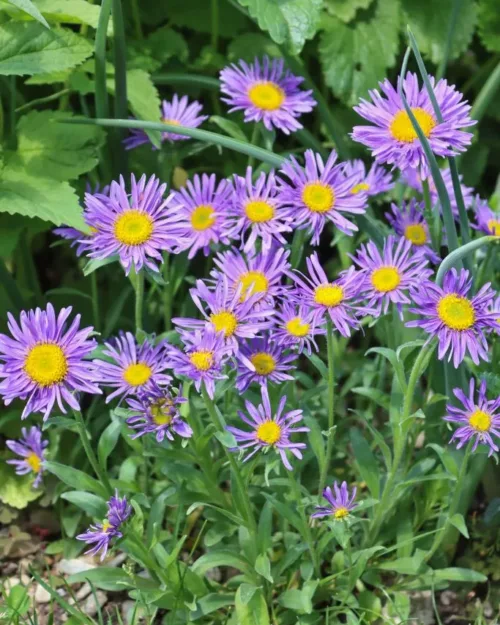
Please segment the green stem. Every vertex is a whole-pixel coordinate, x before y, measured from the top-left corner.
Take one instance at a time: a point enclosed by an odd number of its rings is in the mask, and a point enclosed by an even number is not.
[[[439,532],[435,534],[434,540],[432,545],[425,557],[425,561],[429,561],[439,548],[445,536],[446,530],[450,523],[450,519],[456,514],[463,491],[464,482],[469,459],[472,449],[473,441],[471,440],[468,444],[461,464],[459,474],[454,488],[452,500],[444,523]]]
[[[100,326],[99,298],[98,288],[97,277],[97,272],[93,272],[90,274],[91,286],[92,308],[93,312],[94,329],[99,332]]]
[[[439,210],[436,209],[433,215],[433,210],[428,179],[422,179],[422,186],[425,209],[424,215],[431,235],[432,245],[434,250],[438,251],[440,246],[439,236],[440,228],[440,217]]]
[[[473,252],[484,244],[499,240],[499,238],[492,235],[487,235],[460,247],[447,255],[441,263],[438,270],[436,278],[436,284],[440,286],[442,285],[446,272],[454,266],[458,266],[461,259],[465,257]]]
[[[89,441],[85,424],[81,412],[75,410],[73,411],[78,428],[80,432],[80,438],[87,457],[93,469],[95,474],[101,483],[108,492],[109,495],[113,494],[113,490],[105,473],[101,471],[98,460],[93,451]]]
[[[245,508],[245,514],[249,530],[255,545],[257,544],[257,527],[249,498],[248,491],[246,487],[237,463],[232,453],[225,447],[223,447],[224,451],[229,463]],[[225,433],[225,428],[221,422],[214,403],[203,385],[202,390],[202,395],[209,415],[214,426],[218,432]]]
[[[304,249],[304,245],[306,236],[306,229],[296,229],[293,236],[290,259],[290,262],[292,269],[298,269],[303,253]]]
[[[415,390],[420,377],[423,373],[429,357],[435,347],[434,342],[430,342],[422,348],[413,366],[404,398],[401,420],[398,425],[400,431],[394,433],[394,455],[391,468],[385,484],[380,502],[377,507],[368,536],[369,544],[373,544],[378,534],[385,515],[391,510],[391,500],[394,496],[394,487],[398,471],[406,446],[406,432],[408,428],[408,419],[411,414]]]
[[[141,40],[143,39],[143,35],[141,23],[139,7],[138,0],[132,0],[131,5],[133,20],[134,25],[135,35],[137,39]]]
[[[259,135],[259,125],[258,123],[254,123],[250,142],[252,146],[257,146],[258,139]],[[248,167],[253,167],[254,165],[254,160],[255,160],[253,155],[249,155],[248,162]]]
[[[333,327],[331,319],[327,316],[327,324],[326,329],[328,369],[328,403],[327,407],[328,419],[328,432],[325,458],[323,466],[320,471],[320,478],[318,488],[318,494],[320,499],[324,488],[333,450],[333,442],[334,434],[332,430],[334,425],[334,410],[335,388],[334,353],[334,346]]]
[[[320,570],[318,558],[314,547],[314,543],[311,530],[307,516],[306,516],[302,500],[302,495],[300,491],[300,486],[296,477],[295,476],[293,471],[288,471],[288,475],[291,486],[291,489],[295,498],[298,511],[301,518],[303,529],[302,534],[308,548],[314,568],[316,574],[319,579],[320,575]]]
[[[107,77],[106,72],[106,51],[107,33],[111,9],[112,0],[102,0],[99,16],[95,39],[95,99],[96,115],[99,117],[109,117],[109,105],[106,81]]]
[[[58,99],[63,96],[67,95],[72,92],[70,88],[66,88],[52,94],[48,96],[32,100],[21,106],[16,109],[16,113],[20,113],[30,109],[40,104],[44,104]]]
[[[135,276],[135,319],[136,333],[143,330],[143,311],[144,289],[144,271],[139,271]]]
[[[447,65],[451,50],[451,46],[453,39],[459,14],[464,0],[454,0],[452,14],[448,24],[448,28],[444,51],[442,58],[436,73],[436,80],[443,78],[445,74]]]
[[[493,102],[500,86],[500,63],[499,63],[486,81],[475,100],[470,113],[471,118],[479,121],[488,109],[489,105]]]
[[[163,287],[163,294],[164,320],[165,330],[168,331],[171,329],[172,303],[172,278],[170,274],[170,265],[169,261],[170,257],[169,253],[165,251],[163,258],[163,279],[165,283]]]
[[[112,0],[112,10],[114,33],[114,55],[115,77],[114,112],[116,118],[126,118],[128,114],[127,91],[126,62],[126,49],[125,30],[123,17],[122,4],[121,0]],[[115,167],[115,174],[120,174],[125,175],[127,167],[127,163],[126,152],[123,148],[122,141],[125,135],[124,129],[119,129],[116,133],[115,137],[114,154],[116,162]]]

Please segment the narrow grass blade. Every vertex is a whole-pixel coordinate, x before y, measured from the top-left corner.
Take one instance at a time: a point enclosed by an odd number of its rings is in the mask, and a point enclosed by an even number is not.
[[[106,47],[108,26],[111,10],[111,4],[112,0],[102,0],[102,4],[100,10],[95,40],[95,97],[96,115],[99,117],[109,117],[109,105],[106,84]]]
[[[59,123],[76,123],[119,128],[136,128],[148,130],[170,131],[196,139],[205,143],[219,145],[240,153],[253,157],[258,160],[269,164],[275,167],[279,167],[285,162],[285,158],[265,149],[257,147],[245,142],[223,135],[214,132],[174,125],[166,123],[123,119],[96,119],[72,118],[74,119],[63,120]]]
[[[498,241],[498,237],[492,236],[484,236],[460,247],[447,255],[440,265],[436,277],[436,283],[441,286],[443,282],[446,272],[452,268],[457,266],[459,261],[472,253],[484,245],[494,241]]]
[[[482,118],[490,105],[493,101],[500,87],[500,62],[498,64],[487,80],[476,98],[471,110],[471,117],[479,122]]]
[[[216,78],[195,74],[173,73],[163,73],[154,75],[152,77],[153,82],[160,85],[169,84],[185,84],[197,86],[209,89],[220,90],[220,81]]]
[[[452,14],[449,22],[444,53],[436,73],[436,78],[439,79],[444,77],[446,70],[450,54],[452,41],[454,36],[459,14],[463,4],[463,0],[454,0],[453,5]]]
[[[112,11],[114,35],[114,56],[115,78],[114,113],[116,119],[126,118],[128,114],[127,89],[126,66],[126,49],[125,30],[121,0],[112,0]],[[123,148],[122,141],[126,134],[124,129],[119,128],[114,135],[113,163],[116,177],[120,174],[126,175],[127,163],[127,153]]]
[[[436,159],[432,151],[428,141],[417,121],[409,105],[403,90],[403,81],[406,71],[411,48],[408,48],[404,58],[398,84],[398,92],[403,102],[406,111],[421,143],[428,162],[440,202],[447,235],[447,241],[449,250],[451,251],[458,248],[458,239],[450,202],[442,176]],[[431,88],[432,95],[431,99],[435,98]]]

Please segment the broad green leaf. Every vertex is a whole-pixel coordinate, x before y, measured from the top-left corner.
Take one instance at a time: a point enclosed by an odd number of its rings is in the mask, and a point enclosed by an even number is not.
[[[128,587],[138,588],[139,590],[152,591],[159,588],[158,584],[152,580],[137,576],[132,576],[120,568],[100,566],[99,567],[80,572],[69,576],[67,580],[69,584],[83,583],[88,580],[95,586],[104,590],[117,591],[122,591]]]
[[[31,77],[25,80],[25,84],[30,85],[60,84],[61,84],[68,80],[72,72],[71,67],[70,69],[40,74]]]
[[[61,497],[80,508],[90,516],[99,519],[105,518],[107,511],[107,507],[105,499],[94,494],[83,491],[70,491],[62,494]]]
[[[77,469],[55,462],[47,461],[45,465],[48,471],[52,473],[62,481],[76,490],[90,491],[100,496],[105,496],[105,489],[99,482],[85,473]]]
[[[92,43],[68,29],[60,28],[49,30],[37,22],[8,22],[0,25],[0,74],[7,75],[26,75],[40,74],[63,70],[77,66],[90,56],[93,51]]]
[[[97,28],[98,19],[100,10],[98,5],[94,5],[84,0],[37,0],[37,6],[45,18],[51,22],[73,24],[85,24]],[[108,31],[112,33],[112,27]]]
[[[74,190],[67,182],[58,182],[51,179],[32,176],[25,172],[11,167],[7,167],[0,178],[0,212],[22,215],[26,217],[36,217],[57,225],[65,224],[81,230],[86,230],[86,226],[82,216],[82,210]]]
[[[267,580],[271,583],[273,583],[273,579],[271,573],[271,566],[269,558],[266,554],[260,554],[257,558],[255,564],[255,568],[256,572]]]
[[[210,569],[223,566],[234,568],[252,577],[256,577],[249,562],[244,558],[236,553],[226,550],[216,550],[205,554],[196,560],[192,567],[193,572],[201,576],[205,574]]]
[[[260,28],[268,32],[273,40],[279,44],[287,43],[296,54],[300,52],[306,40],[313,38],[317,31],[319,24],[320,13],[322,6],[322,0],[282,0],[278,2],[271,2],[267,0],[237,0],[239,4],[248,9],[250,16],[257,21]]]
[[[323,21],[323,30],[319,47],[319,52],[326,82],[337,96],[349,104],[357,103],[360,97],[366,97],[368,90],[377,87],[378,82],[386,77],[387,69],[394,65],[399,47],[399,31],[400,19],[399,4],[397,0],[377,0],[370,8],[371,13],[368,19],[347,25],[336,17],[326,16]]]
[[[60,121],[73,118],[72,114],[48,110],[42,112],[32,111],[21,118],[18,124],[18,148],[12,160],[17,166],[26,168],[33,176],[50,177],[61,181],[75,178],[91,170],[98,164],[99,150],[104,141],[104,133],[101,128],[84,125],[71,126]]]
[[[410,575],[417,575],[423,565],[423,558],[418,555],[414,555],[411,557],[404,557],[388,562],[384,562],[378,565],[377,568],[385,570],[394,571],[401,574]]]
[[[26,508],[28,504],[36,499],[43,494],[43,489],[33,489],[33,475],[19,476],[15,474],[15,470],[13,466],[7,464],[2,457],[0,460],[0,501],[7,505],[17,509],[21,509]]]
[[[163,26],[149,35],[146,39],[135,43],[133,56],[131,62],[128,66],[132,69],[137,67],[141,69],[149,69],[153,66],[158,68],[164,65],[172,58],[179,60],[183,63],[187,62],[189,54],[189,49],[187,43],[181,34],[177,32],[168,26]]]
[[[359,9],[367,9],[371,4],[373,0],[325,0],[325,7],[328,13],[338,18],[344,22],[350,22],[355,17],[356,13]]]
[[[450,523],[466,538],[469,539],[469,534],[463,515],[459,513],[455,513],[450,519]]]
[[[238,625],[269,625],[270,623],[266,602],[259,588],[249,601],[245,602],[246,596],[242,596],[244,592],[240,584],[236,593],[235,600],[235,607]]]
[[[28,587],[18,584],[5,593],[6,597],[6,604],[11,611],[10,615],[12,618],[11,623],[15,623],[19,622],[19,616],[27,613],[30,606],[30,598],[28,594]]]
[[[211,3],[206,0],[169,0],[165,7],[165,16],[172,25],[190,28],[197,32],[212,33]],[[243,13],[226,1],[221,7],[218,26],[220,35],[230,38],[240,32],[249,30],[250,23]],[[154,4],[151,8],[156,13],[161,13],[159,0],[152,0]]]
[[[98,445],[98,457],[99,463],[105,471],[107,467],[107,459],[114,449],[117,443],[122,427],[122,423],[116,419],[108,425],[101,435]]]
[[[306,582],[301,590],[295,589],[289,589],[282,593],[278,598],[278,602],[284,607],[300,613],[312,614],[313,610],[312,598],[316,590],[319,581],[309,581],[311,582]]]
[[[368,443],[360,430],[356,428],[350,429],[350,438],[353,449],[355,461],[359,469],[361,477],[366,483],[370,491],[371,495],[375,498],[379,498],[380,494],[380,479],[378,463]]]
[[[417,41],[421,53],[429,57],[433,63],[439,63],[445,54],[448,30],[456,0],[441,0],[437,3],[432,0],[402,0],[401,4],[405,18],[404,23],[409,25]],[[467,49],[474,32],[476,21],[476,6],[474,0],[463,0],[454,29],[448,59],[454,59]]]
[[[478,30],[479,36],[484,46],[491,52],[500,52],[500,13],[498,4],[498,0],[480,0],[478,4]]]
[[[130,108],[136,118],[146,121],[150,121],[159,122],[161,117],[160,107],[161,107],[160,99],[157,88],[154,85],[148,72],[141,69],[134,69],[127,72],[127,97]],[[148,131],[146,132],[157,148],[161,145],[161,135],[159,131]],[[109,92],[114,94],[114,79],[108,79],[107,84]]]
[[[248,62],[252,62],[256,56],[260,56],[267,55],[271,57],[276,57],[281,56],[279,48],[274,42],[264,35],[260,33],[246,33],[234,38],[229,44],[227,54],[230,61],[236,62],[240,60],[245,60]]]
[[[489,579],[483,574],[470,569],[454,567],[440,569],[432,571],[435,580],[477,583],[484,583]]]
[[[37,21],[47,28],[51,28],[50,27],[43,15],[40,12],[39,8],[33,4],[30,0],[7,0],[8,3],[13,6],[32,17]]]

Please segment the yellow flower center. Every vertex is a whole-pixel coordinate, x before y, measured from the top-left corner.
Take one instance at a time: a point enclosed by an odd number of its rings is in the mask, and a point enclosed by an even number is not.
[[[247,202],[244,209],[246,215],[249,220],[255,223],[262,223],[266,222],[270,220],[274,217],[275,213],[275,209],[272,205],[265,201],[260,200],[256,200]]]
[[[254,84],[248,91],[249,98],[253,105],[266,111],[273,111],[279,109],[285,100],[285,93],[281,87],[275,83],[270,81]]]
[[[302,199],[304,203],[311,212],[323,213],[327,212],[334,207],[335,201],[335,194],[333,188],[329,185],[319,182],[306,184],[302,193]]]
[[[368,183],[362,182],[356,185],[355,185],[351,191],[352,194],[356,194],[360,192],[361,191],[367,191],[370,189],[370,185]]]
[[[394,117],[389,128],[391,135],[398,141],[405,143],[411,143],[418,138],[407,112],[401,109]],[[426,138],[430,136],[431,132],[436,125],[436,121],[433,116],[420,107],[411,108],[412,112],[416,119]]]
[[[314,301],[318,304],[329,307],[334,307],[338,305],[343,301],[344,295],[343,288],[337,285],[323,284],[316,287],[314,293]]]
[[[164,118],[162,118],[162,122],[166,124],[174,125],[178,126],[181,125],[179,121],[174,119]]]
[[[194,367],[200,371],[208,371],[212,367],[213,363],[213,352],[205,350],[198,350],[200,351],[195,351],[190,354],[189,358]]]
[[[267,278],[264,273],[256,271],[248,271],[240,276],[237,282],[237,286],[242,285],[240,301],[243,302],[251,296],[257,293],[266,293],[268,289],[269,283]]]
[[[162,398],[153,404],[150,408],[152,418],[155,424],[160,426],[163,425],[167,425],[171,423],[172,417],[170,413],[170,409],[172,406],[172,401],[166,398]]]
[[[291,319],[287,322],[285,327],[289,334],[293,335],[293,336],[301,338],[307,336],[310,328],[309,324],[302,321],[301,317],[296,317]]]
[[[63,381],[68,371],[68,365],[66,357],[62,348],[55,344],[48,343],[46,344],[39,344],[30,349],[25,361],[24,370],[31,380],[44,387],[59,383]]]
[[[112,526],[108,519],[104,519],[102,523],[102,531],[105,533],[107,533]]]
[[[444,324],[450,328],[459,331],[468,329],[474,325],[475,319],[475,312],[471,303],[467,298],[454,294],[450,294],[442,297],[439,301],[437,307],[437,312],[439,317]]]
[[[470,415],[469,420],[469,425],[474,429],[479,432],[485,432],[489,431],[492,421],[491,416],[487,413],[479,409],[478,409]]]
[[[494,236],[500,236],[500,220],[492,219],[487,222],[487,224],[488,228]]]
[[[281,436],[281,427],[274,421],[268,421],[259,425],[257,429],[257,438],[262,442],[267,444],[272,445],[279,441]]]
[[[371,281],[373,286],[377,291],[385,293],[392,291],[398,287],[401,281],[401,277],[396,267],[388,266],[386,267],[381,267],[373,271],[371,275]]]
[[[228,311],[223,311],[219,313],[215,313],[210,316],[210,319],[215,328],[217,332],[223,331],[226,338],[231,337],[234,333],[237,327],[237,320],[236,316],[232,313]]]
[[[26,461],[27,463],[35,473],[39,473],[41,470],[42,459],[35,453],[33,452],[26,457]]]
[[[344,507],[341,507],[336,509],[333,515],[335,520],[341,520],[346,518],[349,514],[349,513],[348,509]]]
[[[422,225],[418,224],[410,224],[405,229],[405,238],[412,242],[415,246],[421,246],[426,243],[427,237],[425,229]]]
[[[121,243],[131,246],[141,245],[150,239],[154,229],[153,220],[149,215],[134,209],[130,209],[121,214],[114,225],[114,233],[117,240]]]
[[[253,354],[250,358],[250,360],[254,366],[257,374],[265,376],[271,374],[275,370],[276,366],[276,362],[272,355],[264,352],[260,352]]]
[[[203,231],[209,228],[214,224],[216,220],[216,216],[215,211],[212,206],[208,205],[200,205],[194,209],[191,215],[191,224],[194,230],[199,231]]]
[[[124,372],[123,375],[124,380],[131,386],[139,386],[145,384],[150,378],[152,374],[151,368],[147,365],[143,363],[135,363],[137,364],[132,364],[127,367]]]

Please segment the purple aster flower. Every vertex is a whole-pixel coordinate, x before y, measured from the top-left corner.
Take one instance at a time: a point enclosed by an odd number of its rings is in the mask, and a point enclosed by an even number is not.
[[[232,451],[254,449],[244,458],[245,463],[256,453],[262,450],[266,452],[274,448],[280,455],[286,469],[293,470],[285,452],[289,450],[297,459],[303,458],[300,450],[306,448],[306,443],[294,443],[290,441],[290,436],[296,433],[310,431],[306,426],[293,427],[302,421],[302,410],[295,410],[283,413],[287,399],[286,395],[280,399],[276,415],[272,411],[267,388],[261,386],[262,404],[255,406],[248,401],[244,401],[248,416],[239,410],[238,416],[253,429],[249,432],[230,426],[225,428],[234,435],[237,442],[241,444]]]
[[[291,268],[288,262],[289,251],[282,248],[274,248],[264,253],[259,253],[246,258],[238,250],[234,249],[218,254],[213,261],[217,268],[211,271],[211,275],[218,284],[225,275],[233,293],[240,288],[240,301],[245,302],[249,297],[256,296],[258,301],[263,301],[267,304],[272,306],[275,299],[283,294],[285,287],[281,284],[283,275]]]
[[[201,248],[206,257],[210,250],[210,244],[221,242],[227,245],[235,233],[235,227],[228,218],[228,208],[231,204],[234,190],[230,182],[222,179],[217,185],[215,174],[210,175],[204,174],[201,176],[195,175],[192,181],[188,181],[185,187],[174,193],[170,214],[175,222],[182,240],[175,248],[175,254],[189,248],[188,258],[192,259]]]
[[[314,325],[321,325],[328,315],[337,330],[345,337],[351,336],[351,329],[359,328],[359,317],[371,313],[360,305],[361,301],[360,294],[364,281],[363,276],[352,267],[340,274],[338,280],[330,281],[320,263],[317,254],[313,253],[306,261],[309,276],[305,276],[296,270],[290,275],[298,286],[295,296],[298,302],[304,304],[314,311],[312,319]]]
[[[412,303],[407,295],[408,289],[431,275],[432,271],[426,267],[428,261],[420,255],[415,255],[411,241],[403,238],[396,240],[392,235],[385,239],[382,254],[373,242],[361,246],[352,258],[364,274],[365,278],[362,290],[368,299],[367,307],[372,309],[375,315],[387,314],[391,302],[395,304],[401,317],[403,305]]]
[[[486,380],[481,382],[476,401],[475,384],[474,378],[470,378],[468,398],[460,388],[454,389],[453,393],[462,404],[464,408],[459,408],[452,405],[447,405],[447,415],[443,418],[449,422],[457,423],[461,426],[453,433],[450,443],[457,441],[457,449],[461,448],[472,439],[475,439],[472,451],[476,450],[477,446],[481,444],[489,446],[489,456],[500,450],[493,437],[500,438],[500,396],[493,400],[487,400],[486,393]]]
[[[33,487],[37,488],[42,481],[43,465],[45,457],[45,449],[48,445],[48,441],[42,440],[42,432],[40,428],[33,426],[28,430],[27,428],[22,428],[22,437],[19,441],[11,440],[7,440],[6,445],[11,451],[22,458],[22,460],[12,459],[7,461],[7,463],[15,466],[16,474],[23,475],[30,473],[34,473],[35,479],[33,483]]]
[[[87,244],[90,258],[103,259],[117,254],[127,275],[133,267],[136,271],[140,271],[144,265],[153,271],[158,272],[158,262],[162,262],[162,251],[183,245],[182,234],[172,211],[167,211],[166,207],[170,204],[172,196],[164,199],[166,184],[160,184],[159,179],[153,176],[148,180],[144,174],[137,183],[133,174],[131,180],[131,194],[127,194],[124,178],[120,175],[120,181],[111,183],[109,199],[102,195],[86,194],[85,199],[86,208],[84,214],[87,224],[98,231],[91,239],[84,239],[80,241]]]
[[[242,248],[246,253],[255,252],[257,239],[262,241],[262,251],[266,252],[276,243],[283,245],[287,243],[283,233],[292,231],[291,225],[292,219],[282,207],[278,201],[277,194],[277,182],[274,172],[267,173],[261,172],[256,181],[252,181],[252,168],[248,166],[245,177],[238,176],[234,177],[235,192],[234,199],[229,208],[229,212],[236,226],[236,231],[241,234]],[[248,232],[249,236],[245,242],[244,239]]]
[[[23,419],[33,412],[43,412],[46,421],[56,402],[61,412],[66,413],[65,403],[75,410],[80,409],[76,392],[96,394],[102,393],[94,381],[93,365],[84,359],[95,349],[97,342],[89,337],[94,329],[90,327],[79,329],[81,315],[77,315],[68,328],[67,321],[72,311],[72,307],[62,308],[57,317],[52,305],[48,304],[46,310],[37,309],[21,312],[19,325],[12,314],[8,313],[8,327],[13,338],[0,334],[0,381],[0,392],[7,406],[16,398],[27,401],[21,416]]]
[[[355,177],[348,177],[344,172],[344,163],[335,164],[337,160],[337,153],[333,149],[325,164],[320,155],[306,149],[304,168],[292,155],[279,172],[289,178],[289,182],[280,179],[280,187],[278,197],[279,202],[288,210],[288,214],[293,220],[294,225],[301,229],[307,228],[312,235],[312,244],[317,245],[322,231],[328,219],[337,228],[347,235],[351,235],[358,230],[356,225],[344,217],[342,213],[359,214],[365,213],[367,204],[367,197],[365,192],[352,193]]]
[[[468,351],[474,363],[479,364],[479,359],[488,360],[488,347],[485,332],[500,329],[500,324],[494,311],[489,310],[496,295],[488,282],[474,296],[468,297],[473,281],[468,271],[452,269],[446,273],[442,287],[427,280],[415,282],[411,291],[414,307],[408,310],[421,318],[406,323],[410,327],[420,327],[432,337],[437,336],[439,343],[438,358],[443,359],[448,352],[448,360],[452,360],[456,369],[463,360]]]
[[[456,201],[450,169],[449,167],[441,169],[441,173],[454,217],[458,220],[459,216],[458,207]],[[423,194],[422,177],[417,169],[407,168],[402,174],[402,181],[411,187]],[[462,184],[462,176],[460,173],[459,178],[461,185],[461,189],[465,207],[468,208],[472,205],[473,199],[473,189]],[[441,212],[441,207],[438,194],[432,177],[427,177],[432,206],[438,206]]]
[[[118,396],[139,395],[144,392],[149,392],[154,388],[153,384],[162,385],[168,385],[173,379],[163,372],[169,367],[166,354],[167,344],[163,341],[154,346],[147,338],[142,344],[137,343],[133,335],[129,332],[121,332],[118,337],[104,344],[106,349],[102,350],[103,355],[109,358],[111,362],[98,359],[93,361],[95,368],[94,378],[102,385],[116,389],[106,399],[106,404]]]
[[[433,263],[440,263],[440,256],[432,249],[428,225],[424,217],[423,211],[424,209],[423,205],[412,198],[407,204],[403,200],[400,207],[393,203],[391,205],[391,212],[386,212],[385,216],[397,234],[411,242],[414,254],[415,252],[426,258]]]
[[[258,292],[245,298],[242,303],[241,298],[243,293],[241,284],[236,290],[229,284],[225,274],[212,292],[202,280],[197,280],[196,287],[190,290],[191,297],[205,319],[201,320],[189,318],[172,318],[173,323],[188,330],[195,329],[212,328],[217,332],[222,332],[227,342],[236,353],[238,349],[238,339],[255,337],[263,331],[272,327],[274,310],[265,303]],[[255,304],[260,301],[260,306],[256,308]]]
[[[79,540],[86,542],[91,547],[85,554],[96,555],[101,551],[100,561],[103,561],[106,556],[110,543],[113,538],[120,538],[124,535],[119,531],[120,526],[126,521],[132,512],[132,508],[127,502],[126,497],[120,499],[116,490],[115,495],[110,498],[107,504],[108,508],[106,517],[102,523],[98,523],[91,525],[88,531],[75,537]]]
[[[272,331],[271,337],[273,341],[280,345],[297,349],[299,355],[305,350],[310,356],[313,346],[316,352],[319,349],[314,337],[318,335],[322,335],[326,334],[325,330],[318,326],[315,319],[317,315],[316,311],[308,306],[301,304],[291,304],[284,302],[281,309],[277,311],[275,319],[276,324]]]
[[[474,204],[474,208],[476,223],[471,223],[472,227],[483,232],[488,235],[492,235],[500,237],[500,213],[493,211],[486,200],[482,200],[477,194]]]
[[[200,115],[203,107],[197,100],[190,103],[187,96],[178,97],[175,93],[171,102],[163,100],[161,106],[161,121],[165,123],[182,126],[190,128],[197,128],[209,117],[204,115]],[[150,142],[147,133],[139,129],[131,129],[131,136],[127,138],[123,142],[125,149],[129,150]],[[171,142],[189,140],[190,137],[166,131],[161,133],[161,140]]]
[[[213,399],[215,390],[215,381],[227,378],[222,371],[231,351],[226,342],[223,332],[215,332],[213,328],[205,328],[191,333],[185,332],[180,333],[184,346],[183,350],[175,347],[170,347],[168,354],[170,365],[177,376],[184,376],[193,380],[196,388],[199,393],[203,382],[209,396]]]
[[[427,161],[420,142],[397,91],[386,78],[380,85],[383,96],[376,90],[368,91],[373,104],[364,99],[354,109],[359,115],[373,124],[369,126],[357,126],[353,128],[352,138],[370,148],[376,161],[393,165],[401,169],[422,167],[427,172]],[[410,108],[428,141],[434,154],[441,157],[452,156],[464,151],[471,142],[472,134],[459,129],[474,125],[476,122],[470,118],[470,106],[462,98],[462,94],[442,79],[437,82],[430,76],[430,81],[444,121],[441,123],[437,121],[429,96],[425,87],[420,88],[416,74],[408,72],[403,82],[403,90]]]
[[[225,68],[220,72],[221,88],[222,93],[227,95],[221,99],[231,106],[229,112],[244,110],[244,122],[257,122],[262,121],[265,127],[270,131],[276,128],[287,134],[303,127],[296,119],[304,113],[311,112],[316,103],[312,96],[312,91],[302,91],[298,86],[304,81],[302,77],[295,76],[285,69],[283,59],[270,59],[265,55],[261,63],[257,57],[251,65],[243,61]]]
[[[160,387],[153,383],[150,389],[141,393],[137,399],[127,399],[128,406],[135,413],[127,419],[127,425],[138,432],[130,437],[134,439],[147,434],[155,434],[157,442],[161,443],[165,437],[171,441],[175,440],[173,434],[186,438],[190,438],[193,432],[189,425],[180,417],[179,405],[187,402],[186,398],[182,397],[181,389],[175,394],[169,389]]]
[[[334,493],[329,486],[323,492],[323,498],[327,500],[330,505],[326,507],[316,506],[315,511],[311,516],[313,518],[331,517],[335,520],[344,520],[349,516],[351,511],[357,507],[355,501],[357,490],[354,486],[350,495],[347,484],[344,480],[339,488],[338,483],[335,481],[333,485]]]
[[[344,173],[352,181],[353,185],[351,193],[356,194],[361,191],[365,192],[367,196],[374,196],[390,190],[394,187],[393,177],[391,173],[386,171],[384,168],[376,163],[373,163],[367,174],[365,164],[361,159],[344,162]]]
[[[293,371],[296,367],[291,364],[298,358],[296,353],[286,354],[284,348],[267,338],[253,339],[246,343],[241,345],[238,357],[239,362],[237,369],[236,387],[240,392],[244,392],[248,388],[252,382],[256,382],[265,387],[269,381],[280,384],[285,381],[295,379],[286,372]],[[249,360],[254,367],[250,370],[247,364]]]

